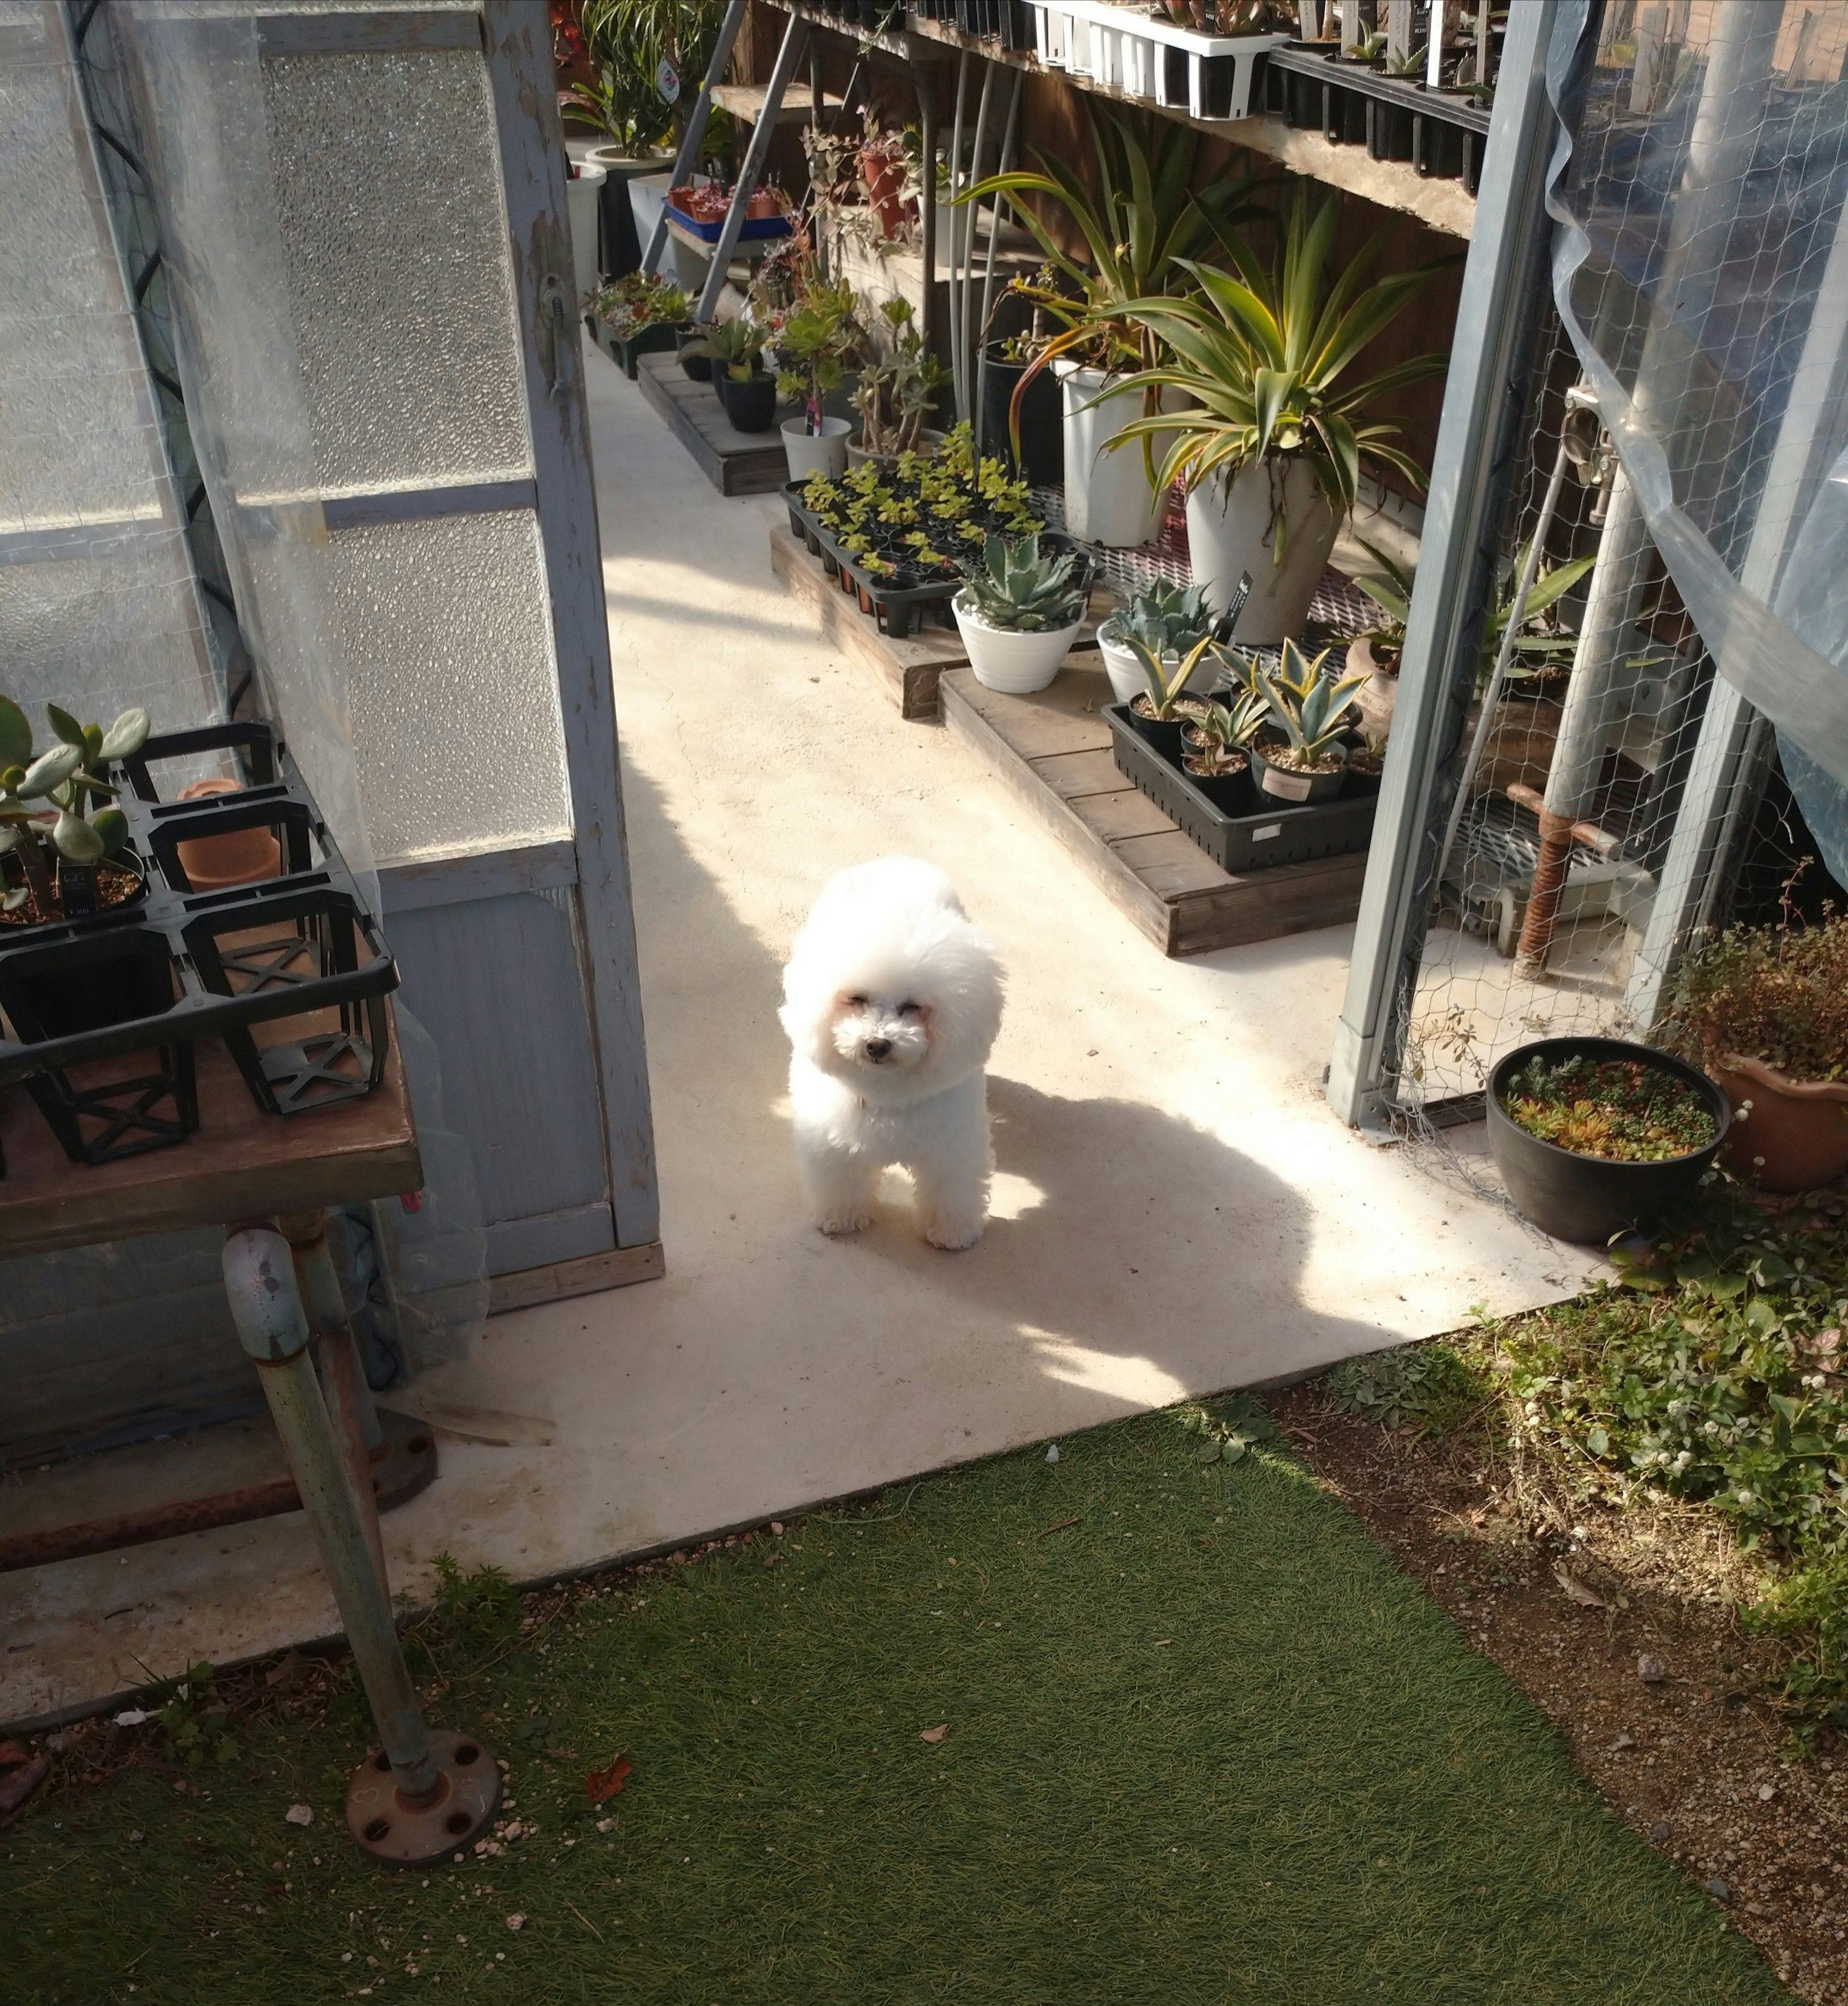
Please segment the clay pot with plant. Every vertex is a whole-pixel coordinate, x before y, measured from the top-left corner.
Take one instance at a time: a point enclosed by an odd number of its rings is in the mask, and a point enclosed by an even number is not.
[[[1727,1154],[1729,1168],[1770,1192],[1794,1192],[1816,1188],[1848,1172],[1848,917],[1825,908],[1820,922],[1805,924],[1793,911],[1786,885],[1783,920],[1772,928],[1733,927],[1696,942],[1682,968],[1667,1021],[1678,1049],[1720,1084],[1734,1110]]]
[[[129,849],[128,819],[113,804],[119,790],[101,777],[101,768],[138,753],[150,734],[149,714],[139,707],[125,710],[106,730],[96,723],[83,724],[57,704],[45,706],[54,739],[43,751],[35,749],[33,728],[19,705],[0,695],[0,924],[23,928],[88,916],[141,897],[145,888],[144,868]]]

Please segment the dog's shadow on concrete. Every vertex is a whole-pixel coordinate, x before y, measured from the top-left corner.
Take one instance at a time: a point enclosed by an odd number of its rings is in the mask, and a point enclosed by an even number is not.
[[[1163,1376],[1176,1382],[1173,1392],[1243,1384],[1285,1374],[1395,1341],[1382,1325],[1311,1309],[1299,1291],[1313,1221],[1302,1195],[1265,1167],[1201,1128],[1139,1101],[1067,1098],[991,1075],[989,1086],[997,1172],[992,1217],[982,1242],[966,1254],[944,1254],[920,1242],[906,1207],[886,1201],[861,1244],[946,1295],[1007,1318],[1044,1352],[1049,1371],[1138,1399],[1160,1394]],[[1111,1360],[1137,1361],[1112,1386]]]

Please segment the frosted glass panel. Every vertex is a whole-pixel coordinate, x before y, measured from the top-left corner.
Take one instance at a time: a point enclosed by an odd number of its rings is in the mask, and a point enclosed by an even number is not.
[[[174,535],[97,558],[0,565],[0,688],[24,705],[44,735],[43,702],[55,700],[84,717],[107,722],[132,702],[145,703],[160,730],[213,722],[218,712],[193,635],[196,607],[179,537]]]
[[[151,415],[136,392],[141,364],[135,329],[125,308],[101,218],[90,206],[72,95],[76,86],[62,44],[47,39],[39,49],[12,48],[0,73],[0,532],[138,516],[157,522],[160,514],[152,473],[157,446],[145,429]]]
[[[264,63],[266,104],[280,223],[320,481],[333,493],[530,474],[531,464],[491,97],[484,59],[473,52],[276,57]]]
[[[348,664],[353,727],[365,816],[377,861],[556,839],[570,832],[570,811],[550,617],[536,518],[527,510],[349,529],[332,537],[329,557],[331,614]]]

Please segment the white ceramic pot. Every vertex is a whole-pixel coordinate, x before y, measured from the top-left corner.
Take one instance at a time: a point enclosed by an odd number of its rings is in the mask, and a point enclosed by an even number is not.
[[[1100,627],[1097,634],[1098,646],[1116,701],[1127,704],[1149,687],[1141,659],[1116,633],[1114,618]],[[1209,652],[1189,677],[1185,688],[1203,695],[1213,688],[1220,665]],[[1165,660],[1171,666],[1178,658],[1170,653]]]
[[[1241,646],[1274,646],[1299,637],[1316,589],[1328,562],[1339,525],[1311,466],[1301,456],[1246,466],[1230,483],[1213,477],[1188,496],[1187,521],[1193,578],[1215,607],[1230,604],[1241,574],[1249,572],[1253,587],[1232,637]],[[1283,564],[1275,562],[1275,522],[1279,509],[1289,526]]]
[[[1128,547],[1153,542],[1160,528],[1160,499],[1145,469],[1142,441],[1132,441],[1114,452],[1106,450],[1109,441],[1142,414],[1142,392],[1125,389],[1091,403],[1113,379],[1099,369],[1074,366],[1060,360],[1051,364],[1062,385],[1066,531],[1075,537],[1111,547]],[[1159,468],[1170,440],[1160,435],[1149,443]]]
[[[600,212],[601,192],[607,171],[602,165],[587,161],[578,164],[576,174],[567,182],[567,211],[572,241],[575,281],[579,304],[600,286],[601,276]]]
[[[1041,690],[1051,684],[1081,629],[1082,616],[1060,629],[1020,632],[990,627],[965,606],[966,592],[959,592],[952,603],[952,611],[975,677],[984,687],[1003,693],[1023,695]]]
[[[800,480],[816,472],[832,479],[846,472],[848,462],[848,439],[853,427],[848,419],[824,417],[820,435],[808,433],[805,416],[784,421],[780,428],[790,479]]]

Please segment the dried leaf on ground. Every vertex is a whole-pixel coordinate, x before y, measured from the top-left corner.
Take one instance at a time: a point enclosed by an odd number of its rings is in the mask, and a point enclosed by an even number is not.
[[[312,1807],[303,1804],[297,1804],[290,1806],[284,1814],[285,1821],[296,1826],[306,1827],[312,1824],[315,1814]]]
[[[586,1778],[586,1796],[592,1803],[602,1803],[620,1792],[631,1772],[632,1765],[625,1753],[621,1751],[607,1768],[590,1772]]]
[[[0,1740],[0,1767],[26,1764],[31,1759],[28,1751],[15,1740]]]
[[[1554,1563],[1553,1571],[1561,1587],[1571,1600],[1584,1607],[1606,1609],[1610,1607],[1607,1600],[1573,1574],[1562,1561]]]
[[[935,1744],[942,1742],[947,1733],[947,1723],[921,1731],[920,1739],[927,1743]]]

